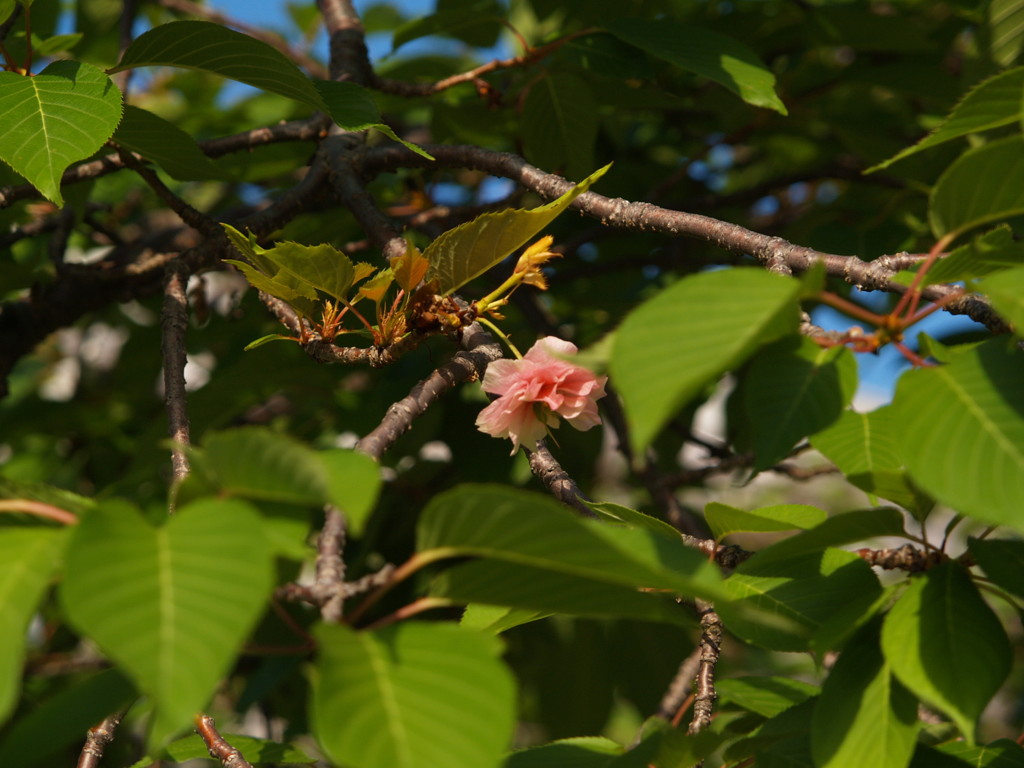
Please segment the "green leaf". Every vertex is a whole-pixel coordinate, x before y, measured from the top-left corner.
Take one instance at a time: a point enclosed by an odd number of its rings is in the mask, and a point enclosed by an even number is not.
[[[240,751],[248,763],[255,765],[268,763],[273,764],[314,764],[316,760],[297,747],[272,741],[235,734],[222,734],[224,738],[231,746]],[[180,763],[200,759],[211,760],[210,753],[206,744],[198,734],[191,734],[166,745],[166,753],[175,762]]]
[[[914,752],[918,727],[916,699],[895,679],[879,647],[876,628],[861,633],[858,638],[844,649],[825,683],[812,718],[812,752],[817,768],[846,768],[850,766],[871,766],[875,768],[905,768]]]
[[[837,549],[828,549],[823,552],[806,553],[782,560],[761,561],[759,553],[745,562],[724,582],[731,600],[715,606],[726,627],[740,638],[769,649],[783,651],[807,651],[810,636],[848,601],[865,594],[877,594],[881,588],[871,568],[855,554]]]
[[[624,752],[621,745],[605,737],[577,737],[562,740],[514,752],[502,764],[503,768],[612,768],[615,758]]]
[[[889,507],[883,507],[848,512],[833,516],[813,528],[773,544],[757,553],[758,563],[787,559],[809,553],[818,552],[828,547],[848,544],[879,536],[896,536],[905,535],[903,515],[896,509]]]
[[[547,617],[551,614],[524,609],[507,608],[503,606],[499,606],[479,604],[470,604],[466,608],[461,619],[460,624],[468,629],[489,633],[497,635],[511,628],[542,619]]]
[[[507,12],[500,2],[493,0],[474,0],[470,2],[462,2],[450,8],[445,8],[439,3],[437,13],[415,18],[396,29],[393,35],[392,44],[393,51],[414,40],[430,35],[440,35],[455,38],[479,47],[490,47],[497,43]]]
[[[670,417],[724,373],[742,362],[761,344],[795,330],[799,319],[796,297],[800,289],[800,282],[755,269],[724,269],[684,278],[628,314],[616,333],[609,367],[632,427],[631,434],[634,453],[640,454]]]
[[[968,542],[969,550],[977,563],[984,571],[987,577],[1000,587],[1019,597],[1024,597],[1024,542],[1018,540],[996,539],[982,539],[970,538]]]
[[[515,690],[512,676],[500,660],[501,644],[493,637],[448,624],[407,622],[375,632],[357,632],[345,626],[321,626],[314,632],[320,646],[311,715],[313,731],[326,753],[335,761],[354,768],[417,768],[448,765],[464,768],[495,768],[507,747],[514,726]]]
[[[908,588],[890,611],[884,623],[882,635],[882,648],[894,674],[907,688],[951,717],[968,741],[973,743],[976,720],[1009,673],[1011,665],[1011,649],[1003,627],[961,566],[955,563],[946,563],[912,579]]]
[[[424,280],[438,280],[438,291],[443,294],[449,294],[497,264],[527,242],[555,219],[578,195],[583,193],[609,169],[609,164],[595,172],[554,201],[530,210],[515,209],[483,214],[472,220],[445,232],[424,250],[423,255],[431,264]]]
[[[316,80],[313,84],[323,101],[325,110],[341,128],[351,131],[359,131],[372,128],[377,130],[416,153],[430,160],[435,158],[420,147],[397,136],[393,130],[381,120],[376,103],[369,91],[355,83]]]
[[[577,177],[592,167],[598,122],[597,117],[598,106],[589,85],[573,74],[557,73],[543,77],[532,85],[524,101],[521,114],[522,136],[526,157],[539,168],[562,169],[567,177]]]
[[[157,747],[187,725],[196,711],[205,705],[262,611],[272,583],[272,560],[257,513],[241,501],[204,499],[181,508],[162,528],[152,528],[132,506],[112,500],[85,517],[74,531],[68,549],[60,599],[70,622],[93,641],[133,679],[140,691],[150,697],[155,708],[149,739],[150,748]]]
[[[380,467],[369,456],[350,450],[337,449],[317,453],[318,460],[326,468],[331,502],[345,514],[347,530],[352,536],[361,536],[376,503],[381,484]]]
[[[885,610],[894,600],[894,596],[900,589],[898,583],[889,585],[878,592],[869,592],[859,596],[855,596],[838,609],[835,613],[822,623],[811,638],[811,651],[821,654],[834,650],[841,650],[848,639],[875,617]]]
[[[996,128],[1016,122],[1021,118],[1021,95],[1024,90],[1024,67],[1020,67],[992,76],[971,89],[938,128],[912,147],[906,148],[887,160],[874,166],[865,172],[870,173],[884,168],[908,156],[963,136]]]
[[[922,500],[908,479],[898,447],[898,435],[891,406],[885,406],[868,413],[845,411],[834,424],[810,437],[811,445],[837,466],[850,483],[868,493],[894,502],[908,509],[918,508]]]
[[[1014,267],[1024,265],[1024,244],[1015,241],[1011,228],[1004,224],[974,238],[934,264],[920,282],[921,286],[956,282],[987,275]],[[911,285],[918,269],[901,271],[894,279],[906,285]]]
[[[960,512],[988,521],[1024,529],[1024,386],[1024,355],[1007,349],[1005,339],[993,339],[956,354],[948,365],[910,371],[900,377],[894,401],[895,425],[901,440],[901,450],[913,480],[931,495]]]
[[[430,594],[463,604],[473,603],[506,606],[548,615],[556,613],[597,618],[625,618],[694,627],[693,614],[682,610],[675,600],[662,595],[645,593],[636,589],[510,562],[479,560],[450,568],[438,576],[431,585]]]
[[[338,125],[350,131],[374,127],[420,154],[430,158],[422,149],[397,138],[391,129],[382,123],[371,95],[356,83],[315,82],[302,73],[286,56],[268,44],[213,22],[187,20],[166,23],[149,30],[134,40],[125,51],[119,64],[110,71],[115,72],[146,66],[172,66],[210,72],[292,99],[328,113]]]
[[[775,92],[775,77],[752,50],[736,39],[705,29],[664,18],[650,20],[619,18],[606,30],[620,39],[680,68],[708,78],[724,86],[750,104],[787,114],[786,108]]]
[[[63,172],[73,163],[91,157],[115,131],[123,113],[121,93],[107,75],[88,64],[66,60],[53,62],[37,75],[31,77],[0,71],[0,113],[5,128],[0,133],[0,158],[59,207],[63,205],[60,185]]]
[[[700,553],[646,529],[635,529],[578,518],[548,497],[505,487],[467,484],[435,497],[421,515],[417,531],[418,557],[427,562],[444,558],[470,556],[485,557],[607,583],[636,587],[649,587],[708,597],[723,596],[717,571]]]
[[[716,690],[720,703],[738,706],[767,718],[771,718],[819,693],[818,686],[790,678],[762,676],[741,676],[716,681]]]
[[[720,541],[729,534],[740,532],[759,532],[782,531],[797,529],[804,530],[815,527],[827,519],[827,514],[824,510],[808,505],[780,505],[760,508],[750,512],[716,502],[707,503],[704,511],[706,520],[716,541]]]
[[[974,746],[961,741],[955,741],[943,744],[935,748],[919,747],[909,768],[964,768],[969,765],[973,768],[1024,768],[1024,747],[1009,739],[1001,739],[983,746]]]
[[[124,710],[138,695],[128,679],[115,669],[107,669],[86,677],[41,702],[36,702],[24,716],[10,725],[0,743],[5,762],[24,768],[59,765],[70,746],[81,748],[84,733],[112,712]]]
[[[8,527],[0,527],[0,602],[0,722],[4,721],[14,708],[21,684],[23,655],[28,624],[59,561],[66,533],[64,529],[40,526]]]
[[[292,276],[331,296],[340,302],[346,301],[354,279],[354,266],[348,257],[329,244],[310,246],[292,242],[279,242],[273,248],[264,250],[261,256]]]
[[[678,538],[679,534],[678,530],[664,521],[646,514],[621,505],[609,502],[585,502],[589,508],[596,512],[598,516],[608,522],[621,523],[636,528],[647,528],[661,535],[674,540]]]
[[[247,263],[231,259],[222,260],[240,270],[250,284],[258,290],[285,301],[304,317],[312,317],[316,314],[318,297],[314,289],[307,283],[297,280],[289,273],[282,271],[272,278]],[[298,289],[295,284],[301,284]]]
[[[149,111],[125,104],[124,116],[113,137],[120,146],[129,151],[134,152],[155,163],[176,180],[189,180],[225,179],[229,176],[206,156],[192,137],[173,124]]]
[[[329,478],[316,453],[287,435],[273,432],[265,428],[249,427],[208,434],[204,441],[202,452],[199,456],[201,466],[207,470],[226,493],[250,499],[272,501],[307,506],[321,506],[331,500],[331,488]]]
[[[181,20],[159,25],[137,37],[128,47],[111,73],[147,66],[171,66],[211,72],[271,93],[275,93],[325,111],[327,107],[312,81],[285,55],[268,44],[216,23],[194,20]]]
[[[776,464],[784,458],[799,440],[832,424],[853,399],[857,385],[857,366],[852,353],[843,346],[824,348],[803,336],[784,338],[760,350],[753,358],[743,380],[744,401],[755,459],[753,470],[755,474]]]
[[[1017,135],[989,143],[966,152],[945,170],[932,190],[929,203],[929,216],[933,232],[938,237],[954,238],[977,226],[1024,213],[1024,186],[1014,182],[1024,175],[1024,137]]]
[[[1024,267],[1002,271],[991,275],[978,282],[977,287],[988,296],[992,304],[1002,317],[1013,326],[1016,336],[1024,336]]]
[[[989,45],[992,60],[1000,66],[1006,66],[1018,60],[1024,45],[1024,3],[1019,0],[992,0],[988,3],[987,14]]]

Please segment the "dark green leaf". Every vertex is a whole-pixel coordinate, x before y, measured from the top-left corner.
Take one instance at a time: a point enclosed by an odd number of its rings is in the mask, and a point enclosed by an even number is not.
[[[502,29],[507,12],[498,0],[472,0],[471,2],[447,3],[448,9],[439,4],[437,13],[417,18],[404,24],[393,33],[392,46],[396,50],[407,43],[428,35],[439,35],[455,38],[475,46],[489,47],[495,44]]]
[[[978,286],[989,298],[992,304],[999,313],[1008,323],[1012,325],[1017,336],[1024,336],[1024,267],[1018,267],[990,275],[979,282]]]
[[[1024,244],[1015,241],[1012,230],[1006,225],[1001,225],[972,239],[972,241],[957,248],[951,253],[934,264],[918,285],[925,286],[942,283],[952,283],[986,275],[1018,266],[1024,265]],[[908,270],[897,274],[896,279],[908,286],[916,275],[917,270]]]
[[[977,563],[984,571],[987,577],[1000,587],[1019,597],[1024,597],[1024,542],[1018,540],[996,539],[980,539],[970,538],[969,543],[969,551]]]
[[[846,768],[850,766],[869,766],[880,768],[905,768],[914,750],[918,728],[916,699],[893,677],[878,645],[877,626],[862,633],[845,648],[829,674],[814,712],[812,723],[812,750],[817,768]]]
[[[466,556],[486,557],[597,581],[633,587],[651,587],[710,597],[723,595],[717,571],[697,552],[646,529],[635,529],[580,519],[546,496],[498,486],[464,485],[433,499],[421,516],[417,532],[419,557],[429,560]]]
[[[687,71],[701,75],[721,84],[752,105],[771,109],[785,115],[788,111],[775,92],[775,77],[751,49],[735,39],[688,23],[684,24],[667,19],[648,20],[620,18],[609,25],[607,31],[626,42]]]
[[[26,768],[58,765],[69,747],[81,748],[84,733],[113,712],[124,710],[138,695],[128,679],[115,669],[107,669],[80,680],[39,703],[9,727],[0,743],[0,749],[8,764]]]
[[[773,650],[798,651],[808,649],[810,636],[848,601],[866,594],[879,594],[881,588],[871,568],[855,554],[837,549],[827,549],[823,552],[814,552],[761,562],[761,555],[756,555],[740,565],[725,583],[731,601],[716,606],[725,625],[736,635],[747,641]],[[744,609],[752,609],[758,613],[743,613]]]
[[[755,458],[754,473],[767,469],[782,460],[799,440],[833,424],[852,399],[857,387],[857,367],[852,353],[843,346],[824,348],[805,337],[787,337],[766,347],[754,356],[743,380],[744,400]]]
[[[936,236],[954,238],[977,226],[1024,213],[1024,186],[1015,183],[1024,173],[1024,138],[1018,135],[989,143],[968,151],[946,169],[933,188],[929,205],[929,215],[932,229]]]
[[[380,468],[376,462],[364,454],[353,451],[340,449],[317,452],[318,461],[326,468],[331,503],[344,512],[348,532],[354,536],[360,536],[375,505],[380,487]]]
[[[897,678],[919,697],[940,709],[952,718],[966,738],[973,743],[976,720],[1010,672],[1011,652],[1006,634],[999,620],[983,599],[961,566],[955,563],[946,563],[916,577],[886,617],[882,634],[882,647],[888,662]]]
[[[113,138],[123,148],[139,154],[155,163],[175,179],[187,180],[225,179],[227,175],[204,154],[192,137],[173,124],[146,110],[127,104],[124,109],[124,116]]]
[[[1018,67],[991,77],[974,87],[953,110],[942,124],[925,138],[913,146],[903,150],[887,160],[872,167],[868,172],[880,170],[908,156],[959,137],[1000,127],[1021,120],[1021,95],[1024,90],[1024,67]]]
[[[448,624],[409,622],[374,632],[357,632],[345,626],[321,626],[315,632],[320,648],[312,705],[312,726],[319,743],[333,760],[355,768],[414,768],[449,765],[465,768],[492,768],[497,765],[513,734],[515,693],[514,680],[500,660],[501,645],[494,637]]]
[[[634,452],[640,454],[671,416],[726,371],[742,362],[761,344],[795,330],[798,319],[797,297],[800,282],[752,269],[727,269],[686,277],[634,310],[623,322],[615,336],[610,369],[632,425],[631,435]]]
[[[625,618],[694,626],[693,614],[685,611],[671,598],[621,586],[509,562],[481,560],[457,566],[445,571],[433,582],[430,592],[432,596],[442,597],[458,603],[475,603],[506,606],[548,615],[556,613],[597,618]]]
[[[593,164],[594,147],[597,135],[597,103],[587,83],[575,75],[556,73],[542,78],[532,85],[523,104],[522,113],[522,135],[526,157],[538,167],[549,169],[563,169],[563,174],[571,178],[584,174]]]
[[[757,553],[757,560],[761,563],[784,560],[808,553],[817,552],[829,547],[859,542],[876,536],[897,536],[905,534],[903,515],[892,507],[882,507],[848,512],[830,517],[818,526],[771,545]]]
[[[562,740],[515,752],[509,756],[503,764],[503,768],[611,768],[615,757],[623,754],[623,748],[615,742],[604,737],[579,737]]]

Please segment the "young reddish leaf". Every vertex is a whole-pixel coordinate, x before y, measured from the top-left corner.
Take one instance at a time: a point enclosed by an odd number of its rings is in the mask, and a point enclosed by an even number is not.
[[[405,253],[392,261],[391,267],[396,281],[401,288],[408,292],[413,291],[424,278],[429,268],[430,264],[415,245],[407,241]]]

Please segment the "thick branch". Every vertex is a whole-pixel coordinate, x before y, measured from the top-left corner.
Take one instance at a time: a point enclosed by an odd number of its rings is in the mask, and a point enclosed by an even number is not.
[[[647,203],[608,198],[588,191],[572,202],[574,208],[607,226],[636,231],[648,231],[703,240],[735,253],[751,255],[766,267],[801,273],[817,263],[822,263],[828,275],[840,278],[862,290],[879,290],[902,294],[907,288],[891,279],[905,261],[905,255],[885,256],[867,263],[856,257],[830,254],[790,243],[781,238],[757,233],[740,226],[698,214],[671,210]],[[425,149],[435,158],[434,164],[402,147],[377,147],[364,149],[355,160],[358,170],[370,175],[400,167],[424,167],[430,165],[468,168],[511,179],[551,200],[569,190],[573,186],[562,177],[542,171],[516,155],[469,146],[426,145]],[[1009,328],[985,300],[975,295],[965,294],[944,307],[953,314],[966,314],[995,332],[1005,332]],[[929,301],[938,301],[959,288],[936,284],[925,289],[922,296]]]
[[[463,349],[450,360],[413,387],[406,397],[390,406],[384,418],[378,426],[359,441],[357,449],[379,461],[384,452],[403,434],[410,428],[414,420],[457,383],[481,377],[489,363],[504,356],[502,348],[477,322],[463,329],[462,341]]]

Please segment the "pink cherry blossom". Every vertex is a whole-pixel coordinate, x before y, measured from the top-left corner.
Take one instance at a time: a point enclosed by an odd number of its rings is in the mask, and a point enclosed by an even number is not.
[[[558,417],[562,417],[578,430],[585,431],[601,422],[595,402],[605,395],[606,378],[565,360],[578,352],[577,347],[569,342],[550,336],[539,340],[520,360],[499,360],[489,364],[482,383],[484,391],[500,396],[478,414],[476,425],[481,431],[496,437],[509,437],[513,442],[513,454],[521,443],[531,447],[535,442],[545,436],[548,427],[558,427]]]

